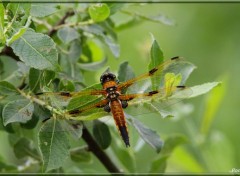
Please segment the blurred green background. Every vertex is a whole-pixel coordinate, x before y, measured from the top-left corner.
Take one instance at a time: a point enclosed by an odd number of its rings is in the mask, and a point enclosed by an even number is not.
[[[149,53],[151,44],[151,37],[150,32],[154,35],[164,53],[166,59],[176,56],[181,56],[196,65],[197,69],[193,72],[187,82],[187,86],[192,86],[215,81],[222,81],[222,87],[215,91],[215,95],[209,94],[185,101],[187,103],[186,108],[193,108],[192,112],[178,118],[168,119],[163,119],[156,116],[142,117],[138,119],[152,129],[156,130],[160,136],[164,139],[170,135],[177,133],[183,134],[187,137],[188,142],[175,149],[168,161],[166,172],[229,172],[232,168],[236,168],[240,169],[240,143],[238,129],[240,122],[239,110],[240,100],[240,95],[238,91],[240,88],[240,82],[237,77],[240,73],[240,3],[151,3],[140,6],[132,4],[128,9],[148,15],[155,15],[160,13],[175,21],[175,25],[169,26],[147,21],[127,29],[118,32],[118,38],[121,49],[120,58],[116,59],[108,52],[108,61],[106,65],[110,67],[112,71],[116,73],[120,64],[125,61],[128,61],[130,66],[134,69],[136,75],[147,72],[147,67],[150,57]],[[139,152],[136,155],[136,166],[138,172],[145,172],[149,169],[148,158],[154,158],[157,154],[149,145],[144,145],[139,148]],[[90,85],[99,81],[99,76],[107,68],[105,67],[95,72],[85,72],[86,83]],[[82,164],[81,167],[86,166],[85,171],[90,171],[91,167],[98,168],[97,170],[106,172],[105,168],[95,159],[94,165]],[[122,21],[126,20],[126,16],[117,12],[111,18]],[[212,123],[205,124],[204,118],[206,116],[213,119]],[[130,140],[134,141],[135,131],[130,129]],[[1,151],[6,151],[10,153],[6,145],[1,144]],[[0,133],[2,139],[6,138],[5,134]],[[201,128],[206,128],[207,130],[201,132]],[[136,140],[132,147],[136,146]],[[3,156],[8,157],[6,152]],[[110,155],[111,151],[107,150]]]

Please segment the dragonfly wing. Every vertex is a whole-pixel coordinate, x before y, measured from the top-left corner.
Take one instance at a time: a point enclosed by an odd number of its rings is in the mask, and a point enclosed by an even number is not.
[[[78,109],[74,109],[67,111],[64,115],[68,118],[76,120],[92,120],[96,119],[105,115],[107,115],[107,111],[106,113],[103,108],[110,102],[106,99],[102,99],[104,100],[96,100],[88,102],[79,108]]]
[[[158,66],[152,69],[147,73],[139,76],[135,78],[129,80],[118,85],[118,90],[123,90],[127,89],[127,93],[148,92],[152,90],[156,90],[164,86],[165,81],[164,79],[166,74],[169,73],[173,73],[176,75],[180,74],[184,76],[181,77],[183,78],[179,84],[180,85],[184,85],[187,77],[187,73],[191,69],[193,65],[186,61],[182,58],[178,57],[174,57],[174,58],[167,60]]]
[[[99,98],[102,98],[105,94],[106,93],[105,90],[102,90],[102,86],[100,84],[96,84],[83,90],[78,92],[45,92],[36,94],[39,98],[43,99],[48,100],[49,104],[60,109],[64,109],[65,108],[69,110],[71,110],[79,108],[88,102],[94,101],[95,100]]]
[[[192,92],[191,88],[186,87],[182,86],[178,86],[173,88],[176,90],[173,90],[171,95],[166,95],[166,90],[162,89],[156,90],[158,91],[153,91],[145,93],[139,94],[133,94],[121,95],[120,98],[122,100],[128,101],[128,107],[124,111],[130,114],[135,116],[138,115],[142,115],[150,113],[157,113],[161,114],[161,116],[165,117],[170,116],[171,112],[169,112],[169,108],[171,108],[174,104],[178,103],[184,99],[187,99],[192,93]]]

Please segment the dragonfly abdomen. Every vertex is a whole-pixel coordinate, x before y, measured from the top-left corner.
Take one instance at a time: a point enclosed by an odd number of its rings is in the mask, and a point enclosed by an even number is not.
[[[111,109],[113,117],[114,117],[115,123],[124,142],[127,147],[130,146],[129,140],[128,129],[127,131],[127,126],[124,114],[121,103],[117,100],[113,100],[115,101],[111,101]]]

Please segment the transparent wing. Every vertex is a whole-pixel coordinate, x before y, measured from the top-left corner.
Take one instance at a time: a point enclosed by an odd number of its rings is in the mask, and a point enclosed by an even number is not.
[[[71,110],[76,109],[82,106],[87,103],[102,97],[106,94],[105,90],[100,89],[103,87],[99,84],[96,84],[83,90],[78,92],[44,92],[36,94],[37,97],[44,100],[44,101],[48,101],[49,104],[60,109],[66,109]]]
[[[178,57],[174,57],[174,58],[167,60],[161,64],[156,67],[152,69],[147,73],[141,75],[135,78],[129,80],[118,85],[118,90],[120,91],[125,90],[127,89],[126,93],[127,93],[148,92],[152,90],[156,90],[163,86],[164,84],[164,78],[167,73],[173,73],[176,75],[182,75],[182,77],[181,81],[178,85],[184,85],[186,80],[188,76],[189,68],[193,67],[193,65],[182,58]]]
[[[172,91],[171,95],[167,95],[167,93],[165,89],[158,89],[160,90],[141,94],[130,94],[122,96],[121,99],[124,100],[128,101],[128,106],[124,111],[129,114],[135,116],[147,114],[152,113],[157,113],[164,117],[172,116],[172,112],[170,111],[169,111],[173,105],[180,102],[184,99],[187,99],[192,93],[192,92],[191,88],[186,87],[182,86],[174,87],[175,90]]]

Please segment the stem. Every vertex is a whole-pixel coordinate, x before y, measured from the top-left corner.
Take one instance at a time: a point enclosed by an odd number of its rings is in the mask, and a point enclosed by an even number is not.
[[[89,148],[89,149],[102,163],[109,172],[114,173],[122,173],[117,167],[106,154],[100,147],[93,138],[89,131],[85,128],[84,127],[82,137],[87,144],[88,144]]]
[[[54,27],[55,30],[57,30],[64,27],[69,27],[80,26],[92,24],[94,23],[93,20],[87,20],[89,21],[85,21],[76,23],[72,23],[62,24]]]
[[[56,27],[61,25],[64,24],[65,24],[65,20],[69,17],[74,15],[74,12],[72,11],[68,11],[61,19],[56,25],[56,26],[51,29],[48,33],[48,34],[50,37],[54,35],[57,31]]]
[[[44,107],[56,114],[61,115],[62,115],[62,113],[58,111],[58,110],[47,104],[43,101],[32,96],[28,95],[19,89],[17,89],[20,94],[27,99],[37,104],[39,104],[39,105]]]

